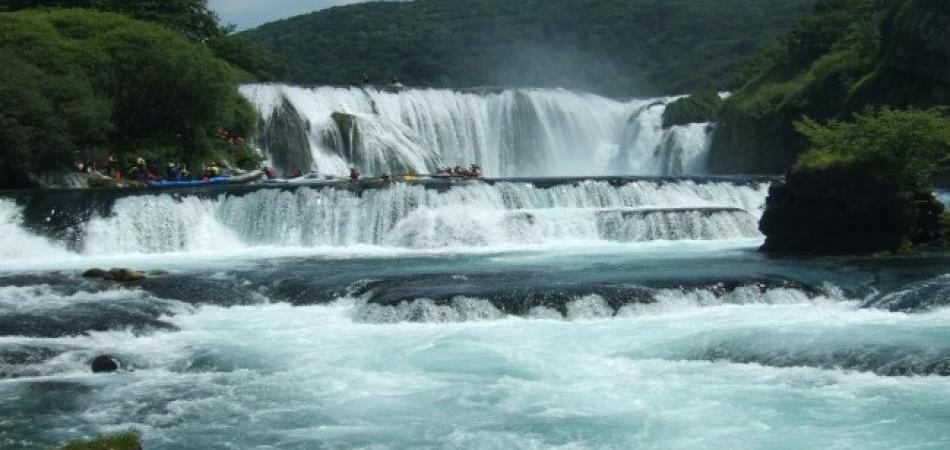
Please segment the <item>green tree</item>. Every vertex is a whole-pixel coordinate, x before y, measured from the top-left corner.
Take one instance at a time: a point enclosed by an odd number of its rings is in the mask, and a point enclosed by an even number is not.
[[[171,161],[188,163],[195,167],[211,159],[227,159],[233,162],[254,163],[247,145],[233,145],[216,139],[217,130],[224,130],[248,138],[255,132],[256,114],[237,89],[238,75],[232,67],[216,57],[207,46],[195,43],[165,28],[113,14],[79,10],[31,11],[0,14],[0,57],[6,64],[0,76],[0,143],[5,149],[0,160],[0,170],[44,172],[67,169],[77,151],[85,158],[116,153],[128,160],[143,156],[152,161]]]
[[[157,24],[174,31],[194,42],[206,44],[220,57],[247,74],[243,77],[247,81],[260,80],[264,81],[275,80],[282,76],[286,68],[286,64],[281,58],[269,53],[259,46],[234,33],[232,26],[222,26],[218,17],[207,5],[207,0],[0,0],[0,10],[14,11],[41,8],[78,8],[117,13],[140,20]]]
[[[831,121],[823,125],[807,117],[796,124],[796,129],[808,138],[811,148],[799,158],[793,170],[824,170],[834,166],[860,165],[877,176],[899,182],[906,189],[925,189],[930,186],[932,176],[944,170],[950,169],[950,119],[933,110],[897,110],[883,108],[876,111],[871,110],[855,115],[852,121]]]

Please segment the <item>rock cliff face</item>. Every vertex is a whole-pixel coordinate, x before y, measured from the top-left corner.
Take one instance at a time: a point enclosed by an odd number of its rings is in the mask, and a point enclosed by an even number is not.
[[[942,0],[916,0],[907,4],[895,17],[885,36],[886,46],[883,50],[881,62],[869,76],[854,88],[847,109],[856,110],[867,105],[884,104],[896,106],[928,107],[950,103],[950,2]]]
[[[943,236],[942,214],[945,207],[928,191],[904,192],[894,181],[871,176],[867,168],[856,165],[825,170],[804,170],[790,173],[785,183],[775,184],[770,190],[766,209],[759,228],[767,236],[763,250],[771,252],[799,252],[829,254],[861,254],[908,249],[913,245],[939,243]]]
[[[726,102],[721,115],[721,125],[711,148],[710,165],[714,173],[784,173],[806,148],[807,142],[794,131],[793,123],[805,115],[818,120],[845,119],[855,112],[870,106],[917,107],[925,108],[950,103],[950,2],[943,0],[906,0],[896,3],[888,3],[887,9],[873,14],[880,23],[868,34],[867,45],[877,46],[869,58],[861,57],[859,47],[851,53],[842,53],[839,46],[789,68],[790,61],[777,62],[760,76],[739,90]],[[853,57],[854,62],[843,64],[835,61]],[[853,39],[852,35],[840,39]]]
[[[261,133],[258,139],[258,144],[261,148],[263,155],[270,160],[277,172],[301,171],[303,174],[309,172],[313,164],[313,160],[309,150],[309,139],[305,121],[301,120],[299,115],[291,103],[285,100],[279,108],[274,111],[271,120],[261,123]]]
[[[917,78],[931,81],[942,96],[939,97],[946,101],[947,89],[950,85],[950,3],[945,0],[918,0],[907,9],[895,32],[894,43],[888,54],[885,64],[890,70]]]

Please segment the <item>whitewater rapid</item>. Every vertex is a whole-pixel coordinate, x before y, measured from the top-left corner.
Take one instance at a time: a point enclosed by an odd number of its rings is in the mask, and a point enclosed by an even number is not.
[[[434,173],[438,167],[477,164],[490,176],[657,175],[704,174],[713,125],[703,123],[663,128],[662,116],[667,104],[677,97],[621,101],[564,90],[527,89],[486,92],[423,89],[384,90],[375,88],[303,87],[274,84],[244,85],[241,90],[261,114],[262,134],[257,143],[269,163],[282,171],[295,170],[345,176],[353,166],[367,174]]]
[[[945,311],[916,315],[854,310],[852,305],[793,299],[788,303],[736,306],[686,307],[674,312],[605,319],[579,311],[570,320],[489,318],[469,322],[383,325],[354,323],[354,304],[345,302],[305,307],[271,304],[227,308],[205,307],[169,319],[177,331],[142,334],[118,330],[57,339],[0,338],[0,346],[28,349],[53,345],[29,370],[0,385],[0,397],[21,399],[26,393],[70,400],[60,407],[43,407],[35,402],[5,403],[0,412],[14,431],[4,437],[19,440],[13,448],[104,431],[134,429],[144,432],[148,448],[316,448],[492,448],[521,449],[606,448],[689,449],[701,444],[705,448],[938,448],[948,440],[942,417],[950,403],[948,377],[894,377],[875,374],[916,367],[911,359],[938,361],[949,353]],[[131,372],[105,377],[86,373],[85,360],[101,352],[120,356]]]

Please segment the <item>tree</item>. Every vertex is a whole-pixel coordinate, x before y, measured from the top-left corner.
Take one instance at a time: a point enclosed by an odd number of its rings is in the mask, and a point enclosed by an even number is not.
[[[216,138],[217,131],[222,130],[247,138],[254,133],[257,114],[237,90],[237,74],[231,66],[216,57],[207,46],[193,42],[165,28],[114,14],[79,10],[62,10],[53,12],[27,11],[0,14],[0,60],[5,61],[5,69],[0,75],[0,144],[4,150],[0,159],[0,171],[45,172],[66,169],[78,151],[84,159],[114,153],[129,161],[143,155],[146,159],[188,163],[194,167],[213,159],[253,162],[246,144],[232,145]]]
[[[260,80],[274,80],[282,76],[287,64],[279,57],[269,53],[259,46],[233,33],[233,27],[220,25],[218,16],[207,6],[207,0],[5,0],[0,0],[0,10],[14,11],[39,8],[78,8],[117,13],[136,19],[157,24],[174,31],[194,42],[206,44],[221,58],[247,73],[245,77],[247,81]]]
[[[863,166],[878,176],[896,181],[908,189],[925,189],[930,185],[932,177],[941,171],[950,168],[950,120],[935,110],[896,110],[885,107],[879,110],[871,110],[855,115],[851,121],[831,121],[824,125],[808,118],[796,123],[796,129],[807,137],[812,148],[801,156],[794,167],[795,171],[811,169],[826,169],[833,166],[854,164]]]

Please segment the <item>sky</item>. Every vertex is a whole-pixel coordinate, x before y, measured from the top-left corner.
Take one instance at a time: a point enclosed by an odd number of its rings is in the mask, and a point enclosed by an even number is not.
[[[209,6],[216,11],[224,24],[235,24],[241,30],[251,28],[271,21],[290,17],[334,6],[361,2],[367,0],[208,0]]]

